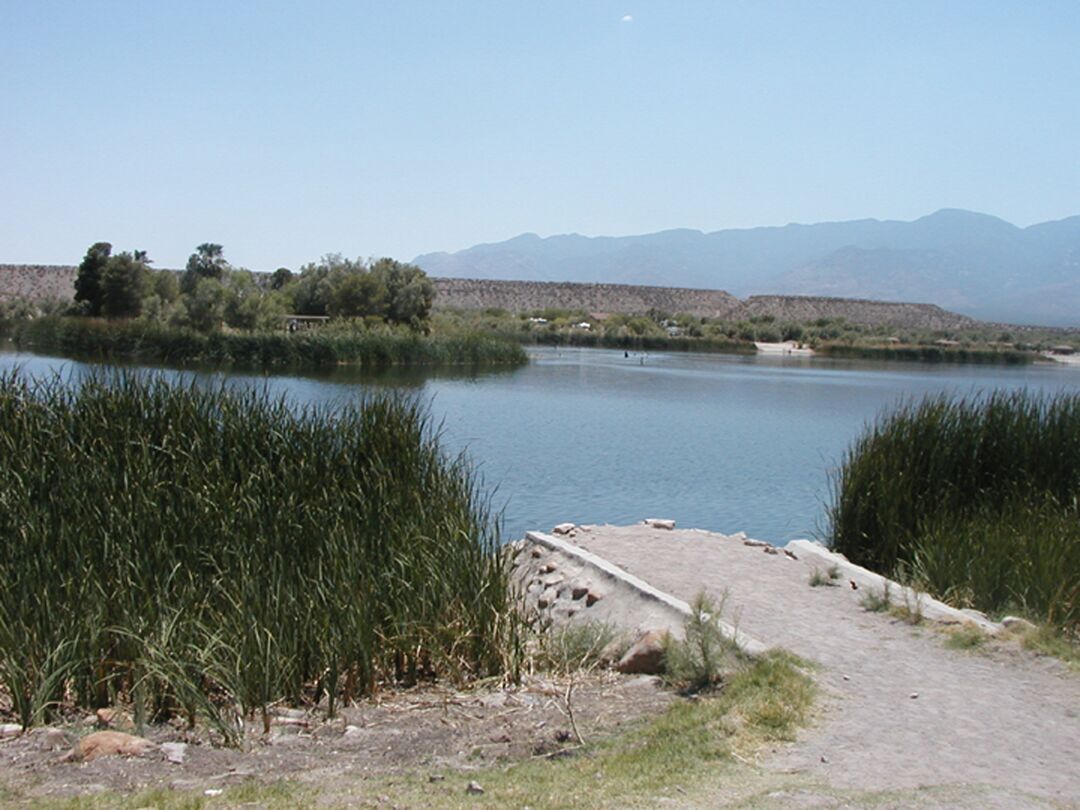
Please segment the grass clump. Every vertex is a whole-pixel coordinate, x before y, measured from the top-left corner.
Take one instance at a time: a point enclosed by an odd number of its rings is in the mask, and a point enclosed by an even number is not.
[[[206,719],[227,739],[237,737],[236,715],[257,719],[268,729],[268,707],[276,701],[334,707],[385,683],[514,674],[519,660],[520,638],[507,563],[489,509],[465,460],[445,457],[421,407],[407,398],[379,395],[337,411],[297,409],[257,391],[208,390],[135,375],[91,376],[72,386],[59,378],[35,383],[11,373],[0,379],[0,635],[0,678],[23,725],[39,722],[65,705],[91,709],[119,702],[133,703],[136,717]]]
[[[980,628],[973,624],[965,624],[949,633],[944,643],[946,648],[956,650],[972,650],[983,647],[988,637]]]
[[[586,621],[577,623],[569,623],[542,633],[538,636],[538,646],[533,663],[538,669],[564,674],[590,670],[602,664],[606,653],[618,659],[612,648],[625,645],[617,628],[609,623],[597,621]]]
[[[860,599],[860,606],[865,610],[869,612],[888,612],[893,606],[890,585],[887,581],[880,591],[868,590],[864,596]]]
[[[1025,392],[998,393],[955,399],[942,396],[905,404],[879,419],[850,449],[835,480],[830,516],[832,547],[854,561],[888,575],[901,576],[944,598],[988,612],[1016,610],[1064,628],[1080,626],[1080,395],[1041,396]]]
[[[809,578],[809,585],[812,587],[836,587],[841,576],[838,566],[834,564],[824,571],[819,568],[815,567]]]
[[[726,595],[718,600],[701,591],[691,605],[691,614],[685,623],[683,640],[678,640],[669,636],[664,653],[665,676],[668,682],[690,692],[696,692],[719,685],[740,653],[735,640],[726,636],[719,624],[726,600]]]

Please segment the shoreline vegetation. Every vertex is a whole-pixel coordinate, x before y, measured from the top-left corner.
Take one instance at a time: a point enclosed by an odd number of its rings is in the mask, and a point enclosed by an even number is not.
[[[920,588],[960,607],[972,607],[991,614],[1018,613],[1061,630],[1075,642],[1080,634],[1080,394],[1046,396],[1023,392],[996,392],[957,398],[940,396],[905,403],[882,417],[852,445],[833,481],[833,500],[829,513],[832,548],[857,563]]]
[[[32,382],[13,372],[0,378],[0,581],[10,585],[0,589],[0,681],[21,726],[31,726],[76,708],[86,711],[121,703],[132,706],[137,725],[171,719],[207,723],[225,743],[238,739],[238,716],[269,726],[268,709],[276,703],[323,706],[331,717],[337,705],[388,686],[440,679],[516,678],[522,655],[523,623],[514,605],[507,550],[499,544],[498,522],[465,459],[445,456],[425,412],[413,399],[391,395],[373,396],[340,410],[296,409],[264,392],[208,389],[125,373],[92,375],[75,385],[59,378]]]

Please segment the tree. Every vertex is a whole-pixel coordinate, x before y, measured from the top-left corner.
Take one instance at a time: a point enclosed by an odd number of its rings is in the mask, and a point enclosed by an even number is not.
[[[181,289],[186,294],[192,293],[201,279],[221,279],[229,269],[229,264],[224,258],[222,245],[214,243],[203,243],[198,246],[187,262],[185,271],[181,280]]]
[[[279,290],[291,283],[294,277],[292,272],[287,267],[280,267],[272,273],[270,285],[272,290]]]
[[[112,245],[106,242],[96,242],[89,248],[79,266],[77,276],[74,283],[75,291],[75,301],[85,303],[87,314],[95,316],[100,315],[102,310],[103,280],[105,269],[111,255]]]
[[[138,316],[142,310],[143,300],[149,287],[149,271],[145,264],[128,251],[109,258],[105,267],[102,284],[101,311],[110,318],[128,318]]]
[[[385,308],[386,289],[367,270],[351,273],[332,283],[327,308],[328,314],[335,317],[362,317],[368,315],[381,314]]]
[[[375,262],[370,269],[371,275],[386,289],[386,306],[384,315],[389,322],[407,324],[417,327],[428,318],[434,297],[434,286],[423,270],[414,265],[405,264],[389,258],[382,258]]]

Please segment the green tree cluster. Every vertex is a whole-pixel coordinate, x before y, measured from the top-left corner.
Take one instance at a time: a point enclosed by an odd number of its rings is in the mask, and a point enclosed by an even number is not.
[[[208,332],[222,329],[253,330],[280,328],[284,314],[291,313],[409,325],[412,329],[426,329],[434,294],[434,287],[420,268],[385,258],[369,263],[332,254],[303,267],[297,275],[283,266],[265,277],[230,265],[220,244],[208,242],[199,245],[189,258],[182,272],[152,270],[144,250],[112,255],[112,244],[101,242],[91,245],[80,265],[75,283],[75,298],[80,314],[113,318],[138,318]]]

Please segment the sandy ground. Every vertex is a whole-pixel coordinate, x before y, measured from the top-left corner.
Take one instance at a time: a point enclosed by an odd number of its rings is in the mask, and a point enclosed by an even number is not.
[[[880,790],[972,788],[994,806],[1041,805],[1043,800],[1066,806],[1080,806],[1080,678],[1057,661],[1025,651],[1014,642],[996,642],[974,652],[946,649],[942,629],[912,625],[887,613],[869,613],[859,605],[864,593],[848,587],[809,587],[814,561],[768,554],[737,539],[695,530],[666,531],[644,526],[618,527],[602,526],[575,533],[573,542],[675,596],[689,601],[702,588],[716,595],[728,592],[726,618],[737,620],[740,629],[769,644],[784,647],[820,665],[816,675],[825,695],[822,716],[797,744],[765,756],[762,766],[777,772],[799,773],[841,789]]]

